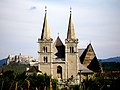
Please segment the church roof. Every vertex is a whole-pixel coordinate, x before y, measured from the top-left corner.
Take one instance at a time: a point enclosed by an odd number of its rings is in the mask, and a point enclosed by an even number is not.
[[[88,51],[93,52],[94,56],[91,60],[90,62],[86,67],[91,70],[95,72],[96,72],[100,71],[101,67],[100,69],[100,65],[98,61],[94,51],[92,47],[91,42],[84,51],[82,55],[80,57],[80,62],[83,64],[85,60],[86,56],[88,59],[87,54],[87,52],[90,52]],[[90,56],[90,55],[89,54],[89,56]],[[89,58],[89,60],[90,60],[90,59]]]
[[[79,70],[80,68],[79,72],[80,70],[82,74],[92,74],[93,72],[93,71],[84,66],[84,65],[80,63],[80,65]]]
[[[82,64],[84,62],[84,60],[89,48],[91,48],[94,53],[94,50],[93,50],[91,43],[87,47],[84,51],[80,57],[80,60]],[[95,54],[95,53],[94,54]]]
[[[78,56],[80,57],[84,51],[86,49],[84,48],[80,49],[78,49]]]
[[[47,12],[47,10],[45,10],[45,15],[43,25],[41,37],[41,40],[46,39],[50,39],[51,38],[50,35],[50,31],[48,23]]]
[[[60,38],[58,37],[60,36],[58,36],[54,44],[54,50],[53,48],[54,52],[54,56],[56,59],[65,58],[65,47],[62,42]]]
[[[25,71],[28,72],[40,72],[42,71],[38,70],[38,66],[31,66],[30,65],[29,70]]]
[[[91,62],[87,67],[88,68],[93,71],[96,72],[97,72],[101,71],[101,67],[99,62],[98,61],[96,55]]]
[[[74,24],[73,24],[71,11],[70,10],[70,15],[68,27],[67,38],[68,39],[76,39],[74,28]]]
[[[60,38],[58,37],[60,36],[58,36],[54,44],[56,46],[62,46],[63,44]]]

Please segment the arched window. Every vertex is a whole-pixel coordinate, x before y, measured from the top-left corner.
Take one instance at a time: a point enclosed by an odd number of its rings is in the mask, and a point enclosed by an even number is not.
[[[74,53],[74,47],[70,47],[70,53]]]
[[[57,66],[57,77],[62,79],[62,67],[61,66]]]
[[[70,48],[70,54],[71,52],[71,46]]]
[[[47,47],[43,47],[43,51],[46,52],[47,52]]]
[[[44,63],[46,59],[44,56],[43,60],[44,58]]]
[[[44,63],[47,63],[48,61],[48,57],[44,57]]]
[[[47,51],[47,46],[46,48],[46,53]]]
[[[74,53],[74,47],[72,47],[72,53]]]
[[[45,47],[43,47],[43,51],[45,52]]]
[[[48,61],[48,57],[46,57],[46,64]]]

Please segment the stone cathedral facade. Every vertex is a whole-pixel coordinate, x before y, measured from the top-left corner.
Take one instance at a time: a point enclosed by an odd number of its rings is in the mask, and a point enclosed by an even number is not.
[[[48,23],[47,14],[47,10],[45,10],[45,13],[43,25],[41,36],[42,37],[38,38],[39,50],[38,49],[39,63],[39,70],[43,72],[43,73],[47,73],[47,74],[52,76],[52,78],[61,79],[67,79],[71,77],[75,78],[73,79],[78,79],[78,73],[80,69],[91,71],[88,67],[90,66],[92,61],[97,58],[96,57],[96,56],[91,44],[91,43],[88,45],[86,49],[78,49],[78,39],[75,34],[74,25],[73,21],[72,20],[72,12],[70,11],[69,21],[68,25],[67,36],[65,40],[65,46],[62,42],[59,36],[57,38],[54,43],[53,40],[53,39],[50,34],[50,31]]]

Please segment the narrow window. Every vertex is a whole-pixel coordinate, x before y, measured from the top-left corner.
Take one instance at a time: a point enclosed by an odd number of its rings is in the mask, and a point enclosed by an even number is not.
[[[72,47],[72,53],[74,53],[74,47]]]
[[[45,63],[46,59],[44,56],[44,61]]]
[[[46,50],[47,53],[47,47],[45,48]]]
[[[44,63],[47,63],[48,61],[48,57],[44,57]]]
[[[70,54],[72,49],[70,46]]]
[[[74,53],[74,47],[70,47],[70,53]]]
[[[48,61],[48,57],[46,57],[46,64]]]
[[[43,51],[45,52],[45,47],[43,47]]]
[[[48,50],[48,48],[47,47],[43,47],[43,52],[47,52]]]

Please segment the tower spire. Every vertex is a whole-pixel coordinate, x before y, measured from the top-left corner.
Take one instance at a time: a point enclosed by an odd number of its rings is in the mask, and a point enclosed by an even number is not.
[[[45,13],[47,13],[47,6],[45,6]]]
[[[70,15],[72,12],[72,8],[70,6]]]
[[[70,6],[70,15],[68,27],[67,38],[68,39],[76,39],[74,28],[74,25],[72,19],[72,8]]]
[[[47,12],[47,7],[45,5],[45,13],[43,25],[41,37],[41,40],[46,39],[50,39],[51,38],[50,35],[50,31],[48,23]]]

